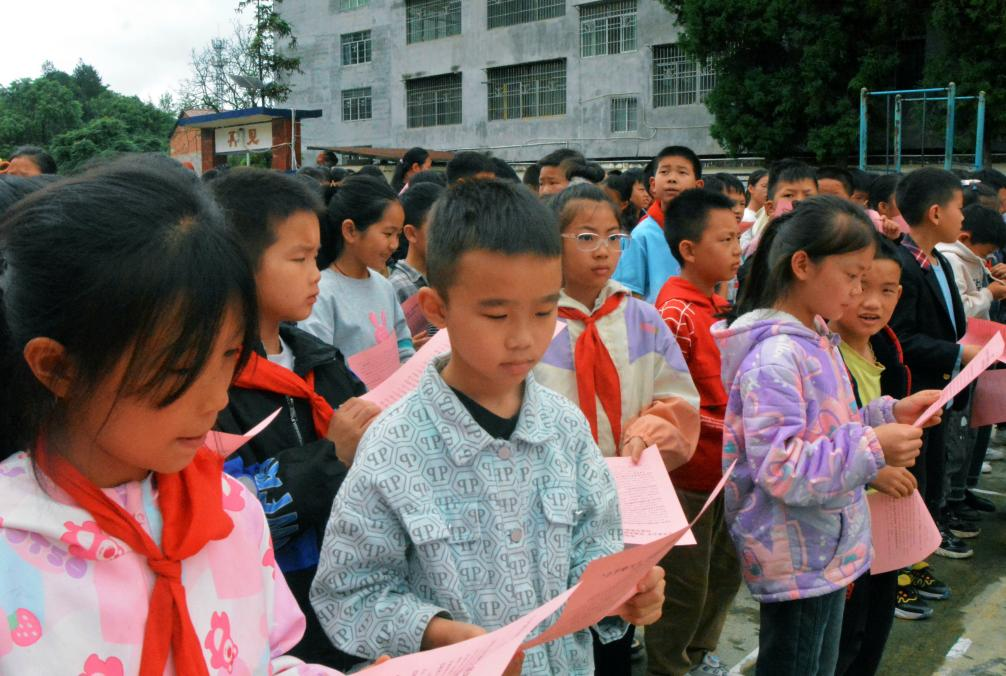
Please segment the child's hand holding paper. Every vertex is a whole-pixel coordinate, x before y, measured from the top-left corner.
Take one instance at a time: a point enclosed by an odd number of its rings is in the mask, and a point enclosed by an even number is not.
[[[664,599],[665,579],[665,570],[659,566],[654,566],[644,578],[637,584],[635,594],[619,607],[614,612],[629,624],[644,626],[651,624],[661,617]]]
[[[941,390],[923,390],[896,402],[893,411],[896,421],[903,424],[911,425],[934,403],[941,397]],[[925,421],[922,428],[926,428],[938,425],[941,421],[942,408]]]

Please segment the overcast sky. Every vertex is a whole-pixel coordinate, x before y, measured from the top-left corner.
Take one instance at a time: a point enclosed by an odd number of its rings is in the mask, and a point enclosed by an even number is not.
[[[191,51],[206,46],[213,37],[232,35],[237,0],[0,0],[0,83],[7,86],[15,79],[40,76],[43,61],[52,61],[58,69],[70,72],[80,59],[96,68],[106,85],[121,93],[156,102],[162,93],[176,91],[180,81],[188,76]]]

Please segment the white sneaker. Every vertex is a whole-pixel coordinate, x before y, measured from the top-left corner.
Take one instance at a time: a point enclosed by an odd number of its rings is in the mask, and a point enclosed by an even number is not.
[[[991,447],[986,450],[985,459],[987,461],[998,461],[1003,460],[1006,455],[1001,449],[997,448],[991,448]]]
[[[729,670],[720,660],[717,656],[707,652],[703,655],[703,660],[689,670],[688,674],[719,676],[728,676]]]
[[[984,474],[988,474],[992,472],[992,468],[990,463],[988,462],[983,462],[981,469],[981,473]]]

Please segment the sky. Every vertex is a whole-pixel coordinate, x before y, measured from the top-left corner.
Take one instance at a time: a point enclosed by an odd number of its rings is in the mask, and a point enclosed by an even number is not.
[[[162,93],[178,91],[180,82],[188,77],[191,52],[207,46],[212,38],[232,36],[234,22],[240,17],[235,12],[238,0],[0,0],[0,23],[3,35],[0,56],[0,84],[9,85],[13,80],[40,76],[43,62],[52,61],[59,70],[71,72],[80,59],[96,69],[107,86],[120,93],[156,102]]]

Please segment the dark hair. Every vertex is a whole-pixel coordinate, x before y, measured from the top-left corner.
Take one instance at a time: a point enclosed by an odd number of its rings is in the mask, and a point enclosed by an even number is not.
[[[520,178],[512,167],[505,161],[501,158],[497,157],[491,157],[490,160],[495,176],[499,179],[517,183],[521,183]]]
[[[19,157],[24,157],[28,158],[38,167],[42,174],[57,174],[57,165],[53,157],[41,147],[29,145],[25,145],[19,147],[14,150],[9,159],[12,160]]]
[[[730,321],[750,311],[771,307],[786,294],[793,281],[791,258],[799,251],[805,252],[811,260],[816,262],[830,256],[854,252],[874,245],[876,229],[862,208],[847,200],[831,196],[818,196],[796,203],[793,210],[774,220],[766,227],[754,256],[738,301],[730,314]]]
[[[973,179],[962,186],[963,194],[963,206],[966,207],[973,204],[977,204],[998,210],[998,198],[997,191],[990,186],[981,182],[976,179]]]
[[[726,191],[726,186],[724,182],[714,175],[708,175],[704,180],[703,188],[708,191],[713,193],[725,195]]]
[[[365,165],[358,169],[355,175],[366,176],[378,179],[388,185],[388,180],[378,165],[372,164],[368,165]]]
[[[80,400],[89,396],[123,357],[128,360],[118,396],[156,397],[156,406],[167,406],[185,393],[204,369],[229,308],[237,309],[245,347],[252,345],[257,334],[256,298],[252,270],[218,208],[187,171],[128,158],[74,178],[55,183],[23,199],[0,222],[0,248],[5,252],[6,268],[0,278],[0,400],[0,457],[30,446],[45,429],[63,424],[63,417]],[[74,390],[62,403],[35,378],[22,355],[26,344],[37,336],[59,341],[74,367]]]
[[[333,166],[328,169],[329,175],[329,180],[333,182],[340,182],[349,176],[350,174],[348,170],[342,167]]]
[[[318,157],[322,162],[319,166],[332,168],[339,164],[339,161],[338,155],[332,150],[323,150]]]
[[[576,218],[576,202],[583,201],[602,203],[610,208],[617,223],[621,226],[621,221],[618,206],[614,204],[601,188],[590,183],[576,183],[566,188],[558,194],[549,202],[549,206],[555,214],[558,221],[557,225],[560,233]]]
[[[521,180],[523,184],[527,186],[537,193],[539,185],[539,179],[541,168],[541,164],[532,164],[526,168]]]
[[[561,255],[561,239],[554,214],[526,189],[507,182],[491,180],[461,182],[448,189],[436,205],[427,243],[427,277],[431,286],[446,298],[448,289],[454,284],[458,263],[463,253],[479,250],[510,255],[528,254],[555,259]]]
[[[396,166],[391,182],[391,186],[397,193],[401,191],[405,184],[405,174],[414,164],[418,164],[421,168],[430,156],[428,151],[420,147],[414,147],[407,150]]]
[[[654,175],[661,160],[670,157],[676,157],[686,159],[691,165],[696,179],[702,179],[702,168],[700,159],[694,151],[685,146],[665,146],[654,158],[652,175]]]
[[[631,198],[635,182],[627,173],[622,174],[609,174],[604,180],[602,185],[613,190],[618,194],[621,201],[628,202]]]
[[[461,180],[466,179],[485,172],[494,173],[495,169],[489,157],[481,153],[473,151],[463,151],[455,154],[446,167],[447,183],[452,184]]]
[[[760,168],[753,171],[748,175],[747,182],[747,189],[749,193],[751,188],[757,184],[762,178],[768,175],[768,169]]]
[[[934,205],[944,206],[952,200],[955,193],[962,190],[960,180],[952,172],[932,167],[926,167],[911,172],[902,178],[897,187],[896,198],[898,208],[908,224],[914,226],[921,225],[930,207]]]
[[[650,191],[650,181],[654,178],[657,164],[656,159],[654,158],[645,164],[642,170],[644,180],[643,185],[649,194]]]
[[[548,166],[558,167],[564,161],[568,159],[576,159],[582,162],[586,161],[584,156],[578,151],[568,148],[560,148],[547,154],[538,161],[538,168]]]
[[[893,173],[878,176],[871,185],[868,200],[868,206],[873,209],[876,210],[881,202],[889,203],[897,188],[898,184],[902,178],[901,174]]]
[[[671,202],[665,214],[666,223],[673,223],[673,227],[665,229],[665,237],[674,258],[684,266],[684,262],[680,252],[681,241],[699,242],[708,225],[710,212],[717,209],[732,211],[735,203],[723,193],[712,191],[707,188],[698,188],[684,191]]]
[[[346,179],[332,197],[327,208],[327,215],[322,224],[321,250],[318,259],[318,267],[323,270],[334,262],[342,250],[345,244],[342,232],[342,225],[345,220],[352,220],[357,231],[362,232],[382,218],[390,203],[398,201],[398,196],[386,182],[367,175],[357,174]]]
[[[623,179],[628,181],[631,190],[632,186],[637,182],[642,184],[646,189],[648,181],[642,168],[631,168],[624,171],[622,175]]]
[[[801,161],[793,159],[784,159],[772,164],[769,170],[767,196],[768,200],[774,200],[776,189],[780,183],[789,183],[807,180],[813,181],[817,186],[816,173],[811,166]]]
[[[852,178],[852,192],[860,192],[869,193],[873,183],[878,176],[857,168],[852,168],[848,170]]]
[[[323,166],[306,166],[301,168],[297,171],[297,175],[310,177],[320,183],[327,183],[330,179],[330,174],[327,168]]]
[[[255,168],[237,168],[210,184],[209,188],[223,210],[228,225],[235,229],[254,270],[258,269],[264,251],[276,241],[275,228],[283,221],[298,212],[312,212],[321,217],[323,210],[322,202],[311,188],[298,178],[273,171]]]
[[[399,198],[405,214],[405,223],[410,224],[417,228],[422,227],[428,213],[433,205],[445,191],[445,187],[429,182],[411,185]]]
[[[972,177],[979,180],[984,184],[990,186],[993,190],[997,192],[1002,189],[1006,188],[1006,175],[994,168],[985,168],[974,173]]]
[[[0,174],[0,217],[17,202],[32,193],[44,187],[58,178],[53,175],[30,176],[30,177]]]
[[[892,261],[897,264],[899,269],[903,269],[903,265],[899,253],[899,246],[876,230],[874,234],[875,251],[874,260],[881,260]]]
[[[847,169],[836,166],[822,166],[817,169],[816,176],[818,183],[823,179],[828,179],[835,180],[841,183],[848,197],[851,197],[854,191],[854,182],[852,173]]]
[[[976,244],[992,244],[999,248],[1006,247],[1006,225],[998,211],[978,204],[973,204],[963,209],[964,218],[962,230],[971,234],[971,243]]]
[[[724,183],[726,192],[732,192],[741,194],[745,194],[744,185],[736,175],[728,172],[722,172],[712,175]]]
[[[585,181],[593,184],[597,184],[603,181],[605,177],[605,172],[599,163],[581,161],[574,158],[570,158],[565,160],[559,165],[567,180],[571,181],[575,178],[579,178]]]
[[[410,188],[422,183],[431,183],[446,188],[448,184],[446,173],[444,171],[434,170],[430,169],[414,174],[410,180],[409,184]]]

